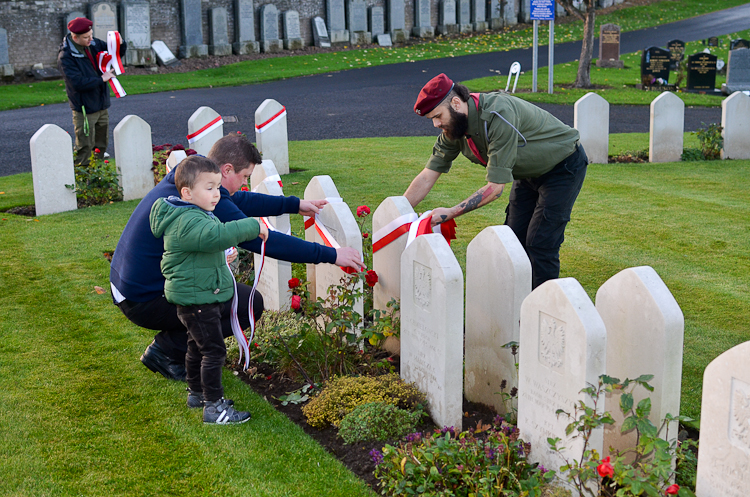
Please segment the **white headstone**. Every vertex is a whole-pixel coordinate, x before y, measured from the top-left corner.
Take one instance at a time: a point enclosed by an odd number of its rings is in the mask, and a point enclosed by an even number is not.
[[[680,160],[683,150],[684,116],[684,101],[671,92],[663,92],[651,102],[650,109],[649,162],[671,162]]]
[[[106,2],[99,2],[91,5],[91,15],[90,19],[93,23],[92,27],[93,31],[93,36],[106,41],[108,31],[118,31],[118,22],[117,15],[114,4]]]
[[[189,144],[189,148],[194,149],[199,155],[207,156],[214,143],[223,137],[223,123],[208,132],[208,129],[196,138],[193,142]],[[188,135],[192,135],[212,123],[215,119],[221,116],[211,108],[206,106],[201,106],[191,116],[188,121]]]
[[[750,342],[744,342],[723,353],[711,362],[704,372],[697,476],[695,493],[697,497],[745,497],[750,489],[748,475],[750,471],[750,361]]]
[[[289,290],[288,283],[292,276],[292,267],[290,262],[277,260],[266,256],[258,283],[257,289],[263,297],[264,307],[271,310],[289,310],[291,303],[291,294]],[[261,194],[280,196],[284,195],[282,190],[277,181],[260,181],[254,191]],[[288,234],[290,230],[289,214],[284,214],[280,216],[271,216],[266,218],[273,228],[282,233]],[[254,268],[260,268],[262,263],[260,254],[254,254]],[[258,165],[255,170],[266,169]]]
[[[313,26],[313,34],[314,42],[315,46],[322,47],[331,47],[331,42],[326,27],[325,22],[322,17],[317,16],[312,20]]]
[[[152,48],[157,58],[157,62],[165,66],[175,65],[178,61],[174,55],[169,49],[163,41],[157,40],[152,43]]]
[[[605,325],[607,332],[607,375],[623,380],[629,378],[633,379],[645,374],[654,374],[654,379],[650,383],[654,388],[654,392],[649,392],[642,388],[636,388],[633,392],[635,405],[646,397],[650,397],[652,406],[650,419],[655,426],[659,427],[666,414],[679,415],[680,408],[684,323],[682,311],[667,287],[652,267],[644,266],[625,269],[607,280],[598,290],[596,296],[596,307]],[[615,420],[615,424],[605,427],[604,438],[605,456],[609,454],[608,450],[611,446],[622,452],[637,445],[635,430],[625,434],[620,433],[623,417],[619,407],[619,395],[607,396],[608,410]],[[661,436],[671,442],[676,441],[678,429],[677,422],[673,422]]]
[[[505,394],[518,385],[518,376],[511,350],[502,347],[509,342],[519,342],[521,304],[531,291],[531,264],[525,251],[512,229],[507,226],[493,226],[485,229],[470,242],[466,255],[465,367],[464,391],[467,400],[494,407],[498,413],[506,413],[508,406],[498,394],[501,390],[501,381],[506,380]]]
[[[261,163],[256,165],[250,177],[250,187],[252,191],[268,178],[274,178],[274,181],[281,188],[283,188],[280,180],[276,180],[275,177],[278,176],[278,172],[272,160],[264,159]]]
[[[609,116],[609,103],[601,96],[593,92],[589,92],[578,100],[574,106],[574,127],[580,132],[580,141],[591,163],[608,164]]]
[[[308,184],[304,192],[304,200],[311,200],[331,199],[333,201],[337,201],[341,198],[337,189],[330,176],[323,175],[313,177]],[[317,266],[314,264],[307,264],[306,268],[307,274],[307,279],[311,284],[309,288],[312,300],[318,296],[323,296],[316,293],[316,274]],[[305,240],[309,242],[319,242],[319,237],[314,226],[311,225],[305,229]]]
[[[169,173],[173,169],[183,160],[188,156],[184,150],[173,150],[169,155],[166,162],[166,172]]]
[[[462,373],[463,351],[463,277],[460,266],[444,237],[439,234],[428,234],[417,237],[404,251],[401,258],[401,366],[400,375],[406,382],[414,382],[427,397],[429,412],[436,425],[462,429]]]
[[[265,159],[272,160],[280,175],[289,174],[289,162],[288,141],[286,112],[284,106],[272,99],[265,99],[255,112],[255,124],[257,148]]]
[[[400,300],[400,286],[401,282],[400,261],[401,255],[405,247],[408,233],[408,225],[404,225],[407,231],[378,249],[373,251],[373,270],[378,274],[378,284],[373,287],[373,305],[374,309],[386,310],[388,302],[392,299]],[[385,199],[374,211],[372,221],[372,231],[374,237],[380,230],[393,231],[388,225],[400,218],[407,219],[403,216],[417,217],[405,196],[393,196]],[[375,246],[375,237],[373,241]]]
[[[606,372],[606,332],[604,323],[580,283],[571,277],[547,281],[535,289],[524,301],[521,308],[518,419],[518,426],[522,440],[533,444],[530,459],[541,464],[546,468],[558,471],[564,462],[560,454],[550,449],[546,438],[560,438],[564,456],[570,460],[582,457],[583,438],[566,438],[566,427],[570,421],[563,416],[556,416],[557,408],[572,413],[575,404],[581,400],[592,406],[591,399],[580,391],[590,385],[597,385],[599,377]],[[588,448],[603,452],[603,430],[594,430]],[[605,409],[605,402],[600,401],[598,408],[601,414]]]
[[[741,92],[735,92],[722,101],[722,124],[723,148],[721,152],[722,159],[750,159],[750,126],[750,97]]]
[[[120,121],[113,131],[116,164],[121,176],[120,183],[123,190],[123,201],[142,198],[154,187],[154,177],[152,169],[153,156],[150,125],[138,116],[128,115]]]
[[[61,128],[52,124],[45,124],[30,138],[30,148],[33,184],[36,213],[37,216],[78,209],[75,192],[64,185],[75,185],[75,176],[72,149],[72,141],[70,135]]]

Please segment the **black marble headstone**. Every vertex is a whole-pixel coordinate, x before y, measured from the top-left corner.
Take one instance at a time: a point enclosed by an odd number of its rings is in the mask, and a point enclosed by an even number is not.
[[[717,71],[716,67],[718,56],[701,52],[688,57],[687,66],[687,90],[703,90],[714,91]]]
[[[685,46],[685,42],[681,40],[675,39],[667,42],[667,48],[670,53],[670,69],[675,70],[678,64],[683,60],[684,56]]]
[[[730,50],[732,50],[742,48],[750,48],[750,42],[749,40],[741,39],[734,39],[736,40],[732,40],[730,46]]]
[[[717,47],[719,46],[719,41],[718,37],[710,37],[709,39],[708,37],[707,44],[708,46]]]
[[[641,63],[641,79],[644,84],[651,84],[650,80],[658,79],[660,78],[666,82],[669,78],[670,62],[670,51],[657,47],[649,47],[643,51]]]

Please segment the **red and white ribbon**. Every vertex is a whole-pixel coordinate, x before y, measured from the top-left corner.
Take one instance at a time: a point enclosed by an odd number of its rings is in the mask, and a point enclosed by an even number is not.
[[[116,75],[121,75],[125,71],[122,63],[120,50],[122,42],[122,39],[118,31],[108,31],[107,36],[107,41],[108,53],[112,56],[113,68]]]
[[[412,223],[409,229],[409,233],[406,244],[406,248],[414,241],[416,237],[421,235],[435,233],[443,235],[449,245],[451,240],[456,238],[455,233],[456,225],[455,220],[452,219],[440,224],[431,227],[432,211],[427,211],[420,216],[416,221]]]
[[[200,139],[206,136],[211,132],[216,129],[220,127],[224,124],[222,117],[218,116],[207,124],[198,130],[186,136],[187,139],[190,145],[191,144]]]
[[[267,227],[269,231],[275,231],[281,233],[281,231],[275,228],[273,224],[271,222],[268,217],[260,217],[259,220]],[[291,228],[290,226],[284,234],[291,236]]]
[[[279,186],[283,188],[283,184],[280,175],[276,174],[275,175],[271,175],[266,177],[262,182],[257,185],[250,191],[255,192],[256,192],[261,183],[266,182],[271,182],[275,181],[277,182]]]
[[[412,212],[401,216],[392,221],[373,234],[373,253],[374,253],[396,240],[408,232],[411,225],[418,217],[416,213]]]
[[[318,213],[311,217],[304,216],[304,225],[305,231],[313,226],[325,245],[332,248],[337,249],[341,248],[340,244],[335,239],[320,220]],[[327,197],[326,199],[329,203],[342,202],[341,197]],[[348,267],[340,267],[343,271],[349,274],[357,273],[357,271]],[[361,254],[361,261],[363,258]]]
[[[255,125],[256,133],[262,133],[267,130],[273,125],[280,121],[282,118],[286,116],[286,110],[283,106],[282,109],[269,119],[262,123]]]
[[[106,52],[98,52],[98,62],[100,71],[103,73],[113,69],[114,64],[112,55]],[[113,76],[108,82],[113,92],[117,98],[125,97],[127,94],[116,77]]]

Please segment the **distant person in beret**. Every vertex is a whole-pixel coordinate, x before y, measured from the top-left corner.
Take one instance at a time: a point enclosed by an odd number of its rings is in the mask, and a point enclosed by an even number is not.
[[[442,173],[449,173],[453,160],[460,154],[486,168],[486,184],[458,205],[448,208],[443,207],[432,210],[432,224],[436,225],[474,210],[499,198],[506,183],[512,183],[505,222],[515,233],[530,258],[532,269],[532,289],[560,274],[559,251],[574,203],[581,189],[587,169],[588,159],[580,143],[578,131],[564,124],[549,113],[532,104],[503,92],[470,93],[465,86],[454,83],[443,73],[428,82],[421,90],[414,107],[415,114],[432,119],[434,126],[442,130],[426,166],[411,183],[404,194],[414,208],[428,195]]]
[[[58,67],[64,78],[67,94],[72,111],[75,136],[76,165],[88,165],[92,151],[97,150],[97,158],[103,158],[108,146],[108,130],[109,122],[108,109],[110,105],[110,89],[107,83],[114,75],[111,71],[103,72],[98,67],[98,53],[108,51],[106,42],[93,37],[92,23],[89,19],[78,17],[68,23],[69,34],[65,36],[59,49],[58,58]],[[124,41],[119,52],[123,58],[127,47]]]

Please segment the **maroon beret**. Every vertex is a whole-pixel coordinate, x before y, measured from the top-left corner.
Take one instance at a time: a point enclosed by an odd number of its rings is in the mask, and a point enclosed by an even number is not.
[[[454,84],[443,72],[429,81],[421,90],[414,107],[415,113],[419,115],[426,115],[437,107],[445,98],[453,88]]]
[[[69,31],[76,34],[84,34],[88,32],[91,28],[93,24],[91,20],[82,17],[77,17],[69,22],[67,26]]]

